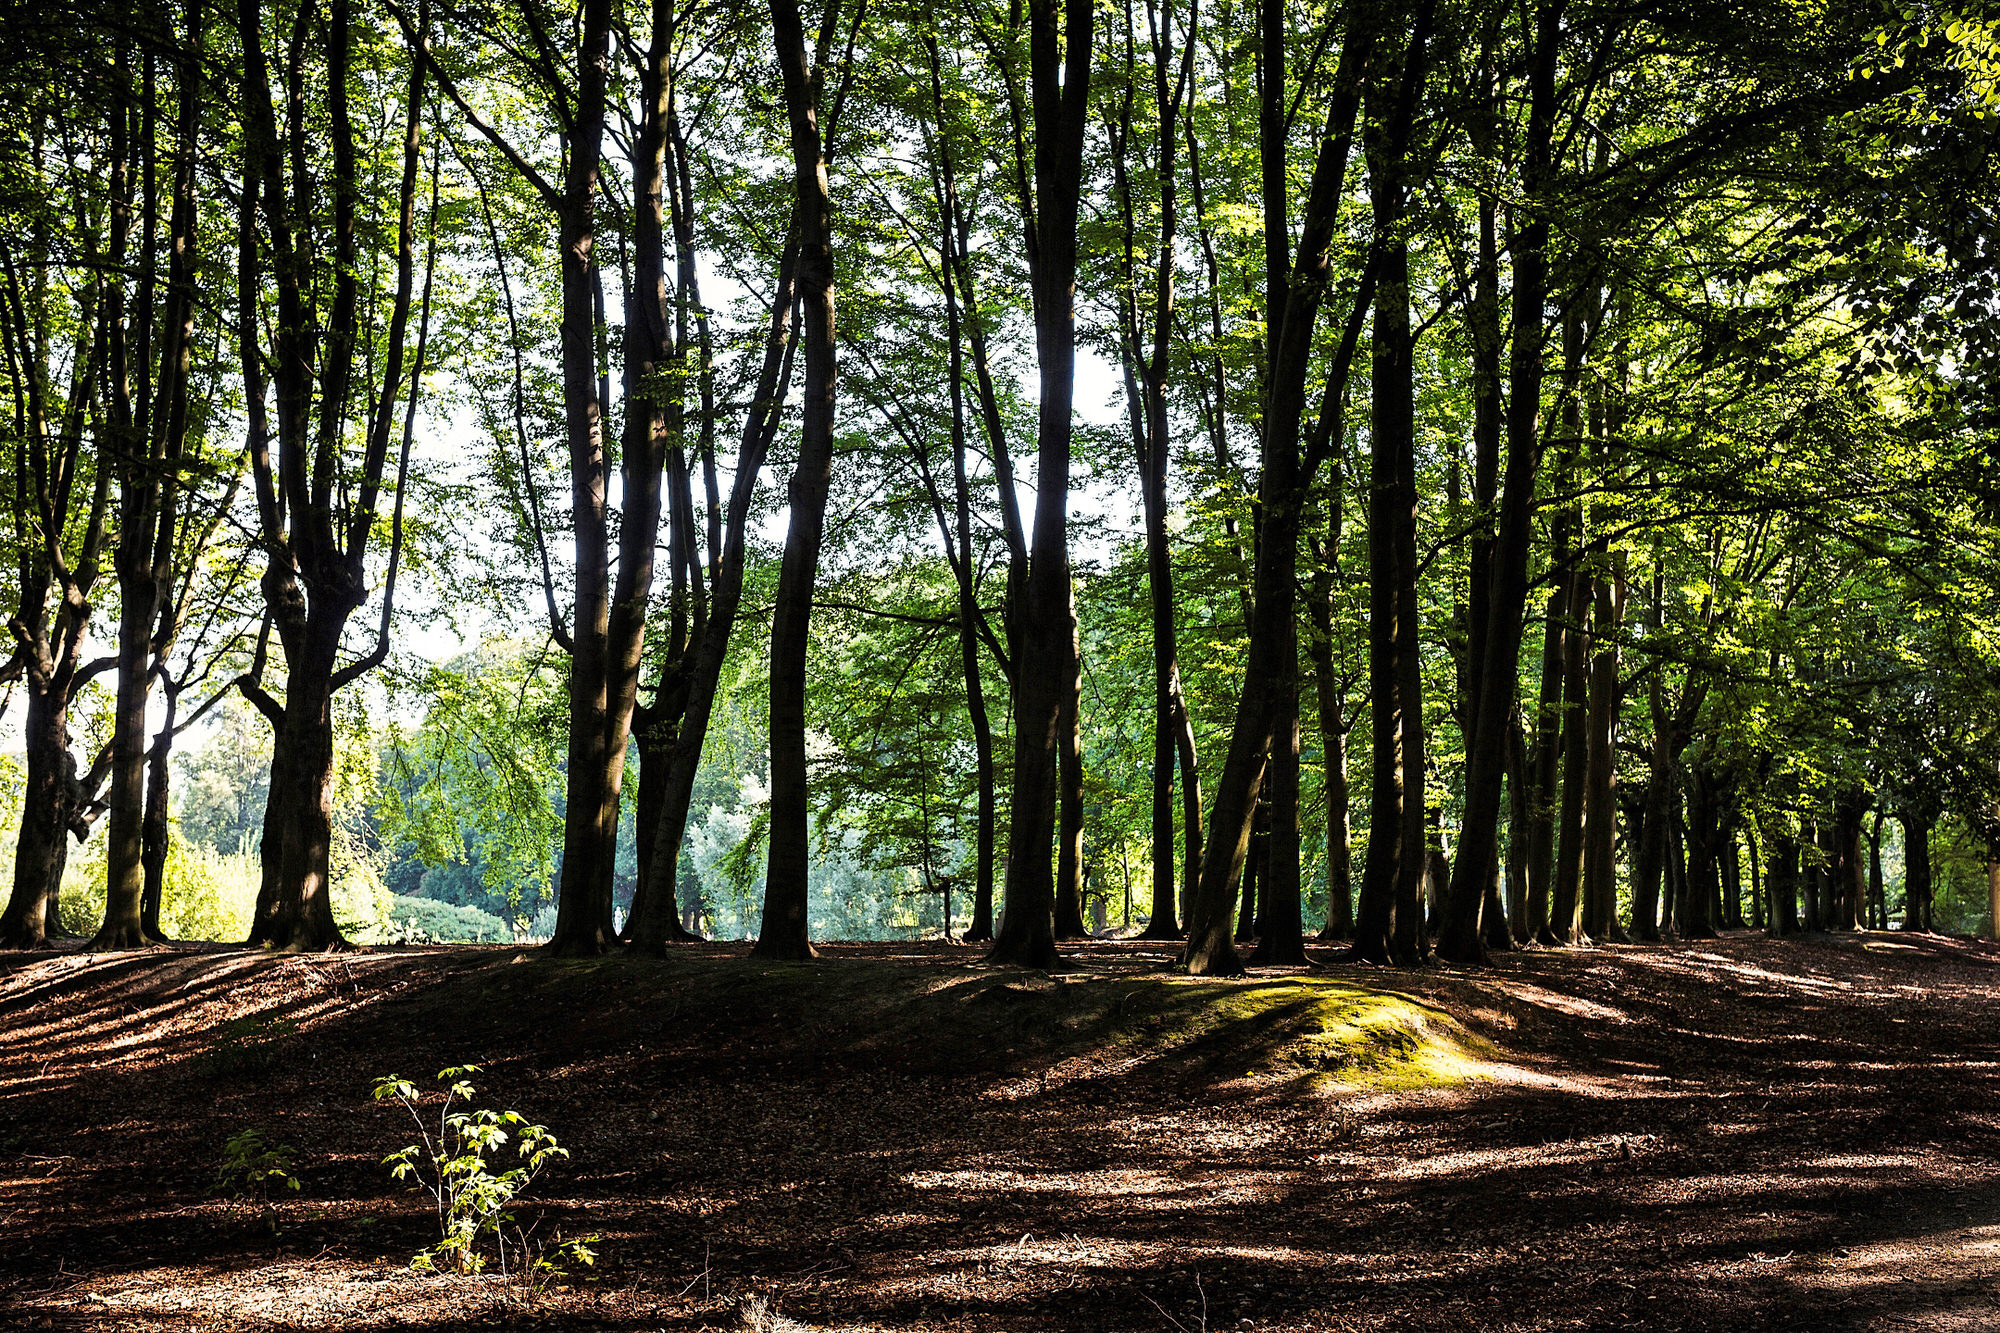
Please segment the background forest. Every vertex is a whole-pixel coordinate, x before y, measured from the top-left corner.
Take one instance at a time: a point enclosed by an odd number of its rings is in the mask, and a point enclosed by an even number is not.
[[[1199,0],[706,3],[156,0],[117,10],[70,0],[10,14],[0,66],[0,329],[4,451],[4,946],[239,938],[272,947],[534,938],[568,954],[752,936],[768,956],[808,957],[811,938],[994,940],[995,958],[1047,966],[1061,937],[1106,930],[1185,938],[1191,971],[1300,960],[1313,932],[1381,961],[1728,927],[1993,930],[2000,656],[1998,15],[1981,4],[1610,5],[1573,0]]]

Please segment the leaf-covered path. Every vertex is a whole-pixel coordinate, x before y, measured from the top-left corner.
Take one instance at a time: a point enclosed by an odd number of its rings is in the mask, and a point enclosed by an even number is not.
[[[811,1327],[895,1329],[1985,1329],[2000,1323],[2000,951],[1970,942],[1874,935],[1518,954],[1479,974],[1324,968],[1313,982],[1276,974],[1236,983],[1171,980],[1157,946],[1094,943],[1074,950],[1080,971],[1055,981],[976,968],[964,950],[835,945],[819,966],[761,968],[716,945],[658,964],[552,962],[504,948],[277,959],[220,951],[10,960],[0,986],[0,1324],[33,1328],[448,1328],[489,1325],[640,1330],[740,1326],[747,1298]],[[379,1160],[408,1136],[368,1095],[373,1077],[480,1062],[482,1099],[549,1123],[575,1155],[549,1182],[542,1227],[604,1236],[591,1279],[512,1303],[494,1280],[414,1276],[403,1265],[426,1238],[419,1199],[393,1189]],[[256,1214],[209,1195],[225,1138],[249,1126],[296,1148],[301,1189],[271,1236]]]

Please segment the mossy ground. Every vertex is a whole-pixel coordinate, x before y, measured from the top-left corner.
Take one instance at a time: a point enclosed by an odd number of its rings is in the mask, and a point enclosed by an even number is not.
[[[705,949],[661,961],[549,959],[533,952],[457,955],[414,1002],[477,1027],[521,1003],[547,1011],[571,1037],[591,1045],[634,1031],[738,1031],[749,1048],[798,1072],[873,1070],[969,1075],[1118,1076],[1216,1083],[1243,1080],[1278,1081],[1313,1090],[1352,1086],[1392,1089],[1457,1082],[1476,1075],[1492,1049],[1443,1010],[1400,992],[1306,973],[1229,980],[1187,978],[1160,964],[1148,970],[1091,969],[1048,975],[985,967],[971,957],[941,968],[936,952],[910,958],[826,956],[812,963],[764,964]]]

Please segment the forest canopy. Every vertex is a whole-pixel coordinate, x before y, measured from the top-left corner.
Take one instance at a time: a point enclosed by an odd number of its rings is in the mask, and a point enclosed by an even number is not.
[[[1303,962],[1313,936],[1374,962],[1474,962],[1517,945],[1869,927],[1992,933],[2000,863],[2000,11],[1984,5],[1195,0],[698,2],[61,0],[10,12],[0,66],[0,485],[9,642],[0,673],[6,948],[224,938],[291,952],[376,943],[539,940],[565,955],[753,937],[760,957],[808,959],[816,939],[937,938],[987,943],[994,961],[1051,968],[1061,939],[1112,933],[1178,940],[1190,973]]]

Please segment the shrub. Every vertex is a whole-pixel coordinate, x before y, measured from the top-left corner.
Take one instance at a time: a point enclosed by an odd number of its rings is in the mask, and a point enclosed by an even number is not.
[[[509,1209],[551,1163],[569,1156],[546,1126],[532,1124],[516,1112],[476,1108],[476,1089],[463,1077],[479,1070],[470,1065],[440,1070],[436,1080],[445,1086],[434,1134],[422,1111],[423,1096],[412,1082],[394,1075],[378,1079],[373,1094],[377,1102],[394,1101],[405,1109],[420,1132],[420,1140],[384,1158],[394,1178],[409,1182],[432,1199],[440,1228],[440,1243],[413,1256],[412,1267],[427,1270],[445,1266],[463,1274],[483,1271],[486,1260],[479,1248],[483,1238],[490,1237],[502,1274],[536,1285],[558,1275],[566,1262],[593,1263],[595,1235],[537,1245],[530,1230],[520,1227]],[[496,1172],[512,1143],[519,1165]]]

